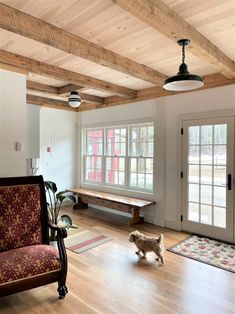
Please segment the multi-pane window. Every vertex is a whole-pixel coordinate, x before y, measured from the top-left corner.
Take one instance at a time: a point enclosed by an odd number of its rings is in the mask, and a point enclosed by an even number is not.
[[[108,186],[117,186],[130,189],[152,191],[153,189],[153,160],[154,138],[154,127],[152,122],[147,124],[132,125],[112,127],[107,127],[96,129],[84,129],[84,139],[83,137],[84,145],[83,153],[84,171],[83,182],[93,182]]]
[[[151,190],[153,189],[153,158],[154,136],[154,129],[153,125],[145,126],[137,126],[131,127],[131,131],[130,138],[131,136],[130,153],[130,186],[134,188],[146,189]]]
[[[84,159],[85,169],[85,180],[88,181],[98,182],[102,182],[102,176],[103,160],[102,155],[103,157],[103,130],[101,129],[89,129],[91,130],[86,130],[86,135],[85,139],[86,139]]]
[[[107,138],[106,160],[105,165],[105,175],[106,173],[105,182],[108,184],[122,185],[123,187],[125,184],[125,159],[126,155],[127,135],[127,129],[124,127],[118,127],[114,128],[109,128],[106,130]]]

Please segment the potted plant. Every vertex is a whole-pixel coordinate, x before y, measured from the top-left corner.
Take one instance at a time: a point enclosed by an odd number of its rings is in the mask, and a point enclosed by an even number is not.
[[[59,215],[61,207],[63,203],[66,199],[71,201],[72,203],[76,203],[76,198],[72,192],[64,191],[57,192],[57,187],[55,183],[51,181],[44,181],[45,188],[47,196],[48,206],[48,210],[49,218],[53,224],[64,226],[66,229],[73,228],[77,228],[72,225],[72,221],[71,217],[65,214],[60,216]],[[56,236],[55,231],[52,230],[50,236],[50,241],[56,241]]]

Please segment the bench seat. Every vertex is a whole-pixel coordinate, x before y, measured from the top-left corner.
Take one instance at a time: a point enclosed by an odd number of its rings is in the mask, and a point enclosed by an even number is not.
[[[69,190],[67,190],[72,192],[78,196],[78,202],[74,205],[74,209],[84,208],[88,208],[88,203],[94,204],[120,211],[131,213],[132,217],[128,224],[131,225],[140,223],[144,221],[142,216],[140,218],[140,210],[141,210],[148,206],[155,204],[155,201],[151,201],[118,195],[104,192],[96,191],[88,189],[80,188],[74,188]]]

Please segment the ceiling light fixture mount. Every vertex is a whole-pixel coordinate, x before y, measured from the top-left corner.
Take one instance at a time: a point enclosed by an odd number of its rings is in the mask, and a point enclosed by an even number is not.
[[[80,106],[81,102],[81,98],[77,92],[78,91],[71,91],[71,92],[68,98],[68,104],[73,108],[78,108]]]
[[[198,89],[204,85],[203,79],[199,76],[194,74],[190,74],[188,70],[187,64],[185,62],[185,46],[189,45],[191,40],[187,39],[181,39],[177,41],[177,42],[179,46],[182,46],[182,62],[179,68],[179,72],[176,75],[166,79],[163,87],[164,89],[172,91],[186,91]]]

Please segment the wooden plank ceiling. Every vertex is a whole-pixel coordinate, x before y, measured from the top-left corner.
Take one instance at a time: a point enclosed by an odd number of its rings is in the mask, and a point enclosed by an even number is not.
[[[34,104],[68,110],[89,110],[175,94],[162,89],[164,79],[177,73],[181,58],[181,49],[175,42],[181,38],[188,38],[193,42],[186,50],[186,59],[190,72],[204,76],[206,89],[235,83],[235,0],[227,0],[93,0],[89,1],[85,0],[0,0],[0,67],[19,70],[27,72],[27,101]],[[81,94],[82,104],[79,109],[71,109],[67,103],[67,98],[71,90],[76,90]]]

